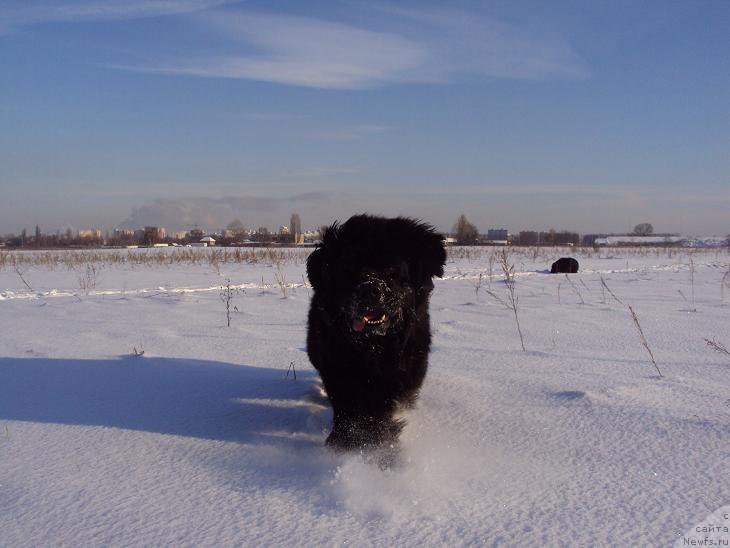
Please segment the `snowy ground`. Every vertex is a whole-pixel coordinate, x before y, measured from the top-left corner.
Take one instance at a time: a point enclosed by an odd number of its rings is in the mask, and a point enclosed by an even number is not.
[[[554,258],[570,252],[550,249],[533,260],[529,252],[514,256],[520,316],[527,352],[521,350],[512,313],[486,293],[505,294],[496,263],[492,280],[478,278],[489,271],[488,255],[480,251],[449,262],[445,279],[437,281],[432,301],[433,350],[426,384],[402,437],[403,465],[385,472],[357,455],[334,455],[323,447],[331,416],[305,352],[305,320],[309,297],[301,261],[281,267],[289,288],[285,299],[275,281],[276,267],[265,264],[188,265],[100,267],[94,289],[81,289],[85,271],[29,267],[21,271],[32,292],[10,266],[0,270],[0,546],[174,545],[519,545],[672,545],[683,533],[730,501],[730,358],[706,346],[706,337],[730,346],[730,287],[721,301],[721,280],[730,263],[726,250],[694,253],[694,307],[688,252],[612,250],[581,256],[581,273],[570,278],[544,272]],[[663,378],[651,364],[627,309],[601,290],[601,275],[618,298],[634,307]],[[231,326],[227,327],[219,286],[228,278],[246,292],[235,297]],[[285,375],[292,361],[298,377]]]

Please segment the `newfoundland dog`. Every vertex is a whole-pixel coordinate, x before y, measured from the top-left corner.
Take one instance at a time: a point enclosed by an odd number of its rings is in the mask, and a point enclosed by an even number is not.
[[[434,276],[442,277],[446,256],[443,239],[430,225],[408,218],[387,218],[357,214],[343,224],[335,223],[325,231],[322,241],[307,259],[307,274],[313,290],[308,320],[307,352],[310,360],[319,373],[333,409],[333,428],[326,442],[331,446],[344,449],[386,446],[395,444],[404,423],[393,416],[399,408],[412,406],[425,377],[431,338],[428,306]]]
[[[563,257],[554,262],[551,267],[551,273],[577,273],[579,268],[579,264],[577,260],[573,258]]]

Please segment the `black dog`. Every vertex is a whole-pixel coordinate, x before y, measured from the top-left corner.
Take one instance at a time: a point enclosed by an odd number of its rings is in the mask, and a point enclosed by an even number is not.
[[[307,350],[310,360],[320,375],[334,412],[334,425],[326,443],[339,448],[375,447],[395,443],[404,424],[393,417],[398,408],[411,406],[415,401],[425,376],[431,339],[428,306],[434,276],[442,276],[446,256],[443,239],[431,226],[408,218],[387,218],[356,214],[342,225],[334,224],[325,231],[322,242],[307,260],[307,274],[314,291],[308,318]]]
[[[563,257],[554,262],[551,267],[551,273],[577,273],[579,268],[579,264],[576,259],[572,258]]]

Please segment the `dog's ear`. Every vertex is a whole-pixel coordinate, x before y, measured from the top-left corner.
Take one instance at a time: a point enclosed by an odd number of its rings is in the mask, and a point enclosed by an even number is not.
[[[324,250],[320,247],[312,252],[307,259],[306,264],[307,277],[312,287],[316,290],[320,289],[322,287],[324,279]]]
[[[419,287],[433,287],[431,280],[434,276],[442,277],[444,273],[444,267],[446,259],[446,254],[443,236],[437,233],[431,225],[410,219],[398,219],[402,224],[403,229],[401,233],[404,238],[401,244],[409,251],[405,255],[409,257],[409,265],[413,283]]]
[[[416,256],[422,266],[424,276],[431,278],[435,276],[440,277],[444,276],[444,267],[446,260],[446,253],[443,236],[430,229],[422,237],[419,246],[416,251]]]
[[[329,257],[337,245],[339,226],[337,221],[325,229],[322,235],[322,241],[314,251],[308,256],[306,266],[307,276],[313,288],[317,290],[321,288],[328,283],[329,275]]]

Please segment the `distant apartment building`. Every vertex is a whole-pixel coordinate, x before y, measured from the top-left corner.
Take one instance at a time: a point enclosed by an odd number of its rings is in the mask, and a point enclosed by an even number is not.
[[[78,236],[82,239],[95,239],[100,240],[102,236],[102,233],[100,229],[83,229],[79,231]]]
[[[166,230],[161,227],[149,226],[145,226],[143,233],[143,243],[146,245],[153,245],[157,243],[166,238]]]
[[[552,229],[546,232],[540,232],[538,241],[539,245],[567,245],[571,246],[580,244],[580,234],[563,230],[558,232]]]
[[[523,246],[538,245],[539,243],[539,233],[535,231],[519,231],[519,244]]]
[[[596,241],[600,239],[605,239],[609,234],[585,234],[582,238],[582,246],[592,246],[596,245]]]
[[[113,237],[118,238],[130,239],[134,237],[135,230],[131,229],[119,228],[115,228],[113,231]]]
[[[293,243],[299,244],[304,242],[304,238],[302,233],[302,229],[300,216],[296,213],[293,213],[290,220],[290,234],[292,238]]]
[[[503,228],[499,229],[489,229],[487,233],[487,240],[492,241],[508,241],[508,230]]]
[[[571,246],[580,244],[580,234],[567,231],[556,231],[552,229],[548,231],[520,231],[518,243],[522,246],[533,246],[537,245],[550,246],[564,245]]]

